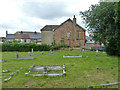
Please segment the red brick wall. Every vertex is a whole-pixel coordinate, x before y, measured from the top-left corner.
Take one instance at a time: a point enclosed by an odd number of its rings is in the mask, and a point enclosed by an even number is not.
[[[64,44],[65,44],[69,45],[73,47],[74,46],[80,46],[85,44],[82,42],[84,44],[81,44],[80,40],[76,40],[78,39],[78,32],[76,31],[82,31],[80,33],[82,34],[79,34],[79,39],[81,39],[85,41],[84,38],[85,36],[83,35],[85,35],[83,30],[79,27],[77,25],[73,26],[75,25],[70,21],[68,21],[68,22],[64,24],[58,28],[54,31],[54,39],[56,44],[61,44],[61,40],[60,39],[64,38],[65,40],[64,39]],[[70,33],[70,37],[68,39],[67,34],[68,33]],[[68,40],[69,39],[71,40]]]

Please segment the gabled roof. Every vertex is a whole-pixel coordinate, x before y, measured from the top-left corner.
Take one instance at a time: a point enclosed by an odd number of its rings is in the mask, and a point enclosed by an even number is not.
[[[7,34],[6,37],[6,39],[15,39],[14,34]]]
[[[66,23],[70,21],[70,22],[74,23],[73,22],[70,18],[68,19],[59,25],[47,25],[42,28],[41,31],[51,31],[55,30],[60,27]],[[77,23],[76,25],[81,28],[85,31],[86,30],[79,25]]]
[[[52,31],[58,27],[60,25],[48,25],[44,26],[41,30],[42,31]]]
[[[63,25],[69,21],[73,23],[73,22],[70,18],[68,19],[59,25],[55,30]]]

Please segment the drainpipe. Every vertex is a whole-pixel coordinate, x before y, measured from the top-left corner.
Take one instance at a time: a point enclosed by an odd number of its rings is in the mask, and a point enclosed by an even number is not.
[[[54,44],[54,28],[53,30],[53,46]]]
[[[84,33],[84,47],[85,45],[85,41],[86,39],[85,34],[85,30]]]

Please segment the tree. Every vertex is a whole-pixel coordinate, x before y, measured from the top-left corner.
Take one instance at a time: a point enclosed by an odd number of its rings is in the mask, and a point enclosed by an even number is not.
[[[120,38],[119,40],[120,34],[120,0],[117,4],[116,2],[115,13],[115,18],[114,18],[116,25],[116,29],[118,33],[117,34],[118,39],[117,46],[119,54],[118,54],[120,57]]]
[[[94,40],[100,42],[98,43],[103,43],[105,45],[106,51],[109,55],[118,55],[119,51],[118,53],[118,36],[115,35],[118,35],[118,32],[120,29],[119,30],[115,30],[118,28],[116,28],[117,24],[115,22],[116,17],[117,19],[115,10],[116,6],[116,3],[112,2],[100,2],[100,3],[95,5],[91,5],[91,8],[90,6],[89,10],[82,12],[80,12],[80,14],[82,17],[86,26],[87,27],[89,32],[93,34],[93,38]],[[118,16],[120,13],[117,13]]]

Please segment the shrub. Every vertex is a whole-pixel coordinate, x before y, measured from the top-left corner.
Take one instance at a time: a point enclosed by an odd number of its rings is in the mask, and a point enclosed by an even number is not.
[[[50,48],[53,50],[59,50],[61,48],[68,48],[70,46],[63,44],[57,44],[59,45],[55,45]]]
[[[48,51],[52,48],[50,47],[52,46],[44,44],[40,45],[35,43],[23,43],[11,42],[13,43],[9,42],[5,42],[7,43],[3,43],[2,46],[2,51],[18,51],[23,52],[21,51],[26,52],[31,51],[32,47],[34,50],[35,51]]]

